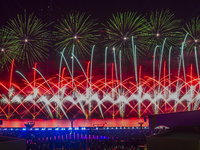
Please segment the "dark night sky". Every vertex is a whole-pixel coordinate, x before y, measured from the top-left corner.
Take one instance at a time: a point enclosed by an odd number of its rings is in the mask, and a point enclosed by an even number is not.
[[[187,22],[192,17],[200,15],[200,0],[136,0],[79,0],[0,0],[0,25],[5,25],[8,20],[16,17],[16,14],[23,14],[25,8],[28,14],[33,12],[39,17],[45,21],[53,21],[61,18],[61,16],[68,12],[72,10],[76,11],[85,12],[92,15],[92,18],[96,18],[101,22],[106,22],[113,13],[120,12],[129,11],[136,12],[143,14],[150,13],[148,12],[158,10],[165,9],[169,9],[175,12],[177,18],[183,19]],[[51,15],[51,19],[49,18]]]

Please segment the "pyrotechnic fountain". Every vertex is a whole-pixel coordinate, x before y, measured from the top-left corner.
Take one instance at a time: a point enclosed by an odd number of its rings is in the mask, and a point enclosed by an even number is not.
[[[33,69],[34,80],[30,82],[28,80],[24,75],[17,71],[15,72],[22,76],[24,83],[23,87],[17,85],[12,82],[14,60],[12,64],[10,76],[9,87],[2,81],[0,82],[0,86],[5,92],[0,94],[0,113],[4,115],[8,118],[19,116],[21,118],[29,116],[35,118],[41,116],[53,118],[54,117],[62,118],[64,117],[68,119],[71,117],[75,118],[82,113],[86,118],[93,117],[94,114],[100,118],[109,117],[130,117],[136,115],[139,117],[149,114],[153,114],[192,110],[199,110],[200,98],[199,88],[200,90],[198,63],[196,51],[194,48],[198,79],[192,77],[192,67],[189,75],[186,75],[183,55],[184,41],[182,45],[178,71],[178,76],[173,78],[170,71],[171,47],[169,53],[168,75],[165,74],[166,64],[162,59],[165,40],[161,49],[158,79],[156,79],[155,68],[155,57],[153,57],[153,77],[146,76],[142,79],[141,74],[142,71],[141,66],[137,66],[136,47],[132,39],[134,68],[135,75],[122,81],[123,71],[121,61],[121,52],[119,52],[119,71],[117,65],[115,48],[113,48],[114,62],[112,65],[112,77],[110,80],[107,76],[107,47],[105,50],[105,76],[102,78],[97,80],[93,80],[92,70],[94,49],[95,47],[92,48],[91,59],[88,63],[87,71],[82,67],[79,61],[72,51],[72,65],[71,69],[64,55],[64,49],[61,53],[61,58],[59,71],[59,75],[48,79],[43,76],[37,68],[37,62]],[[78,63],[84,75],[74,76],[74,60]],[[65,76],[66,68],[62,68],[62,61],[64,61],[68,70],[69,76]],[[183,68],[183,79],[180,77],[181,69],[181,65]],[[156,56],[157,45],[154,51],[154,56]],[[35,78],[37,73],[41,77]],[[164,72],[162,77],[161,74],[162,68]]]

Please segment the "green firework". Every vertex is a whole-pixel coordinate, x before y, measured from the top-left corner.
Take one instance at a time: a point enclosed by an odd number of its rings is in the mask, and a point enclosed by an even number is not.
[[[5,28],[14,43],[14,47],[13,51],[15,51],[16,55],[15,59],[20,63],[25,65],[25,62],[28,66],[32,65],[35,61],[42,61],[46,58],[48,57],[49,36],[49,33],[47,29],[48,24],[43,24],[42,21],[32,14],[28,16],[17,15],[17,18],[9,21],[7,26],[5,26]]]
[[[117,51],[121,50],[123,58],[133,59],[132,54],[133,54],[132,49],[131,37],[133,36],[134,38],[134,44],[137,45],[138,54],[140,55],[144,54],[144,50],[145,50],[143,43],[141,39],[144,35],[144,32],[143,32],[146,27],[145,24],[146,24],[146,20],[143,16],[139,15],[136,14],[138,13],[128,12],[126,12],[122,13],[117,13],[116,17],[114,14],[112,17],[113,18],[108,21],[107,20],[107,25],[102,24],[105,28],[107,35],[106,39],[105,40],[105,45],[111,48],[114,47]]]
[[[200,50],[200,21],[199,16],[195,18],[192,18],[190,22],[189,21],[183,29],[185,31],[185,35],[187,33],[189,33],[186,41],[188,51],[191,52],[193,51],[195,46],[196,46],[196,49],[199,50]]]
[[[90,19],[90,16],[86,16],[85,13],[79,14],[81,13],[68,13],[64,19],[58,20],[58,25],[55,25],[56,32],[55,30],[54,35],[56,43],[55,45],[59,51],[62,51],[65,47],[65,52],[66,56],[71,56],[72,50],[73,45],[75,45],[74,53],[76,55],[84,57],[86,54],[90,54],[91,48],[93,45],[97,43],[98,37],[97,31],[98,31],[96,20],[92,19]]]
[[[1,30],[0,28],[0,70],[10,69],[9,68],[12,61],[13,58],[14,60],[15,56],[15,52],[13,51],[14,47],[14,43],[10,37],[7,31],[4,31],[6,30],[2,28]]]
[[[161,11],[151,12],[149,18],[148,16],[148,21],[146,29],[146,35],[144,39],[145,44],[146,44],[149,51],[153,51],[154,49],[157,45],[162,46],[164,40],[166,37],[166,41],[165,45],[168,50],[172,45],[172,47],[176,47],[181,45],[181,41],[183,38],[183,36],[181,30],[181,20],[177,19],[175,19],[174,13],[173,13],[168,10],[163,10]],[[166,53],[166,51],[163,52]]]

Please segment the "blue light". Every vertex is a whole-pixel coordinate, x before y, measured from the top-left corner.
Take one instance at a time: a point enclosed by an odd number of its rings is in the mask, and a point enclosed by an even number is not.
[[[80,129],[84,130],[87,128],[83,127]]]
[[[71,126],[70,128],[69,126],[68,130],[72,130]]]
[[[61,128],[61,130],[65,130],[65,128]]]
[[[78,126],[77,128],[76,126],[75,130],[79,130]]]
[[[39,129],[40,128],[35,128],[35,131],[38,131]]]
[[[12,131],[13,129],[14,128],[9,129]]]
[[[22,128],[23,131],[27,130],[25,129],[27,128]]]
[[[131,128],[134,129],[134,127]]]
[[[113,129],[113,128],[114,127],[110,128]]]
[[[45,128],[40,129],[43,130],[43,131],[47,129]]]
[[[52,128],[48,128],[48,130],[52,130]]]
[[[96,130],[98,130],[98,127],[96,127]]]
[[[144,129],[147,129],[147,127],[144,127]]]
[[[117,129],[118,129],[118,127],[114,128]]]
[[[138,129],[138,127],[135,128]]]
[[[60,128],[55,128],[56,131],[60,130],[58,129]]]
[[[29,129],[32,131],[32,128]]]
[[[126,129],[126,127],[123,128]]]
[[[109,127],[106,128],[109,129]]]
[[[4,130],[7,130],[7,128],[4,128]]]
[[[127,128],[130,129],[130,127]]]

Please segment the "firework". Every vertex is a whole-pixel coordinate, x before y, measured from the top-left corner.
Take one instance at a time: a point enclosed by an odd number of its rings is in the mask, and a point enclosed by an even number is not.
[[[122,51],[122,55],[129,59],[132,59],[132,47],[131,38],[133,35],[134,39],[134,43],[136,44],[139,51],[139,55],[143,54],[143,50],[145,50],[141,47],[143,46],[141,39],[141,38],[144,34],[144,28],[147,28],[143,25],[146,23],[146,19],[140,15],[137,15],[137,13],[130,12],[127,12],[123,13],[117,13],[117,16],[113,15],[113,18],[108,21],[107,24],[108,25],[103,25],[105,28],[107,34],[107,38],[105,40],[106,46],[118,48],[117,50],[121,50]]]
[[[79,14],[81,13],[68,13],[65,18],[64,18],[59,21],[58,19],[59,24],[54,27],[58,30],[54,32],[54,34],[56,42],[57,49],[61,51],[65,48],[66,49],[65,52],[66,56],[71,56],[72,50],[73,45],[75,45],[74,53],[77,55],[85,57],[84,56],[85,54],[89,54],[90,52],[91,47],[97,42],[97,27],[98,23],[96,23],[94,19],[90,19],[90,16],[86,16],[85,13]]]
[[[180,22],[181,24],[181,20],[175,19],[174,13],[173,13],[168,10],[163,10],[161,11],[151,12],[147,25],[146,30],[146,36],[144,41],[146,44],[149,50],[153,51],[154,48],[158,45],[158,46],[162,46],[164,40],[166,37],[166,40],[165,45],[168,50],[171,46],[174,47],[181,46],[181,44],[180,39],[184,39],[183,38],[180,28],[181,30]],[[164,53],[166,53],[165,51]]]
[[[48,56],[49,38],[48,40],[49,33],[47,29],[46,30],[47,24],[43,24],[42,21],[32,14],[28,16],[26,16],[26,12],[24,16],[20,15],[17,15],[17,18],[9,21],[7,26],[5,26],[6,31],[8,32],[14,45],[14,49],[11,51],[15,51],[16,55],[15,59],[22,64],[23,64],[27,63],[29,67],[31,65],[36,61],[43,61]]]
[[[186,41],[187,45],[188,52],[189,50],[190,52],[194,50],[194,48],[195,46],[197,50],[200,50],[200,23],[199,16],[195,18],[192,18],[190,22],[187,23],[185,28],[184,29],[185,32],[189,34]]]
[[[14,47],[14,43],[11,39],[11,38],[8,33],[8,32],[4,30],[6,29],[1,29],[0,32],[0,36],[1,34],[0,39],[0,68],[1,70],[8,69],[9,69],[10,65],[12,61],[13,58],[14,60],[15,56],[15,52],[13,51]]]

